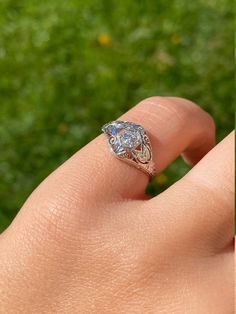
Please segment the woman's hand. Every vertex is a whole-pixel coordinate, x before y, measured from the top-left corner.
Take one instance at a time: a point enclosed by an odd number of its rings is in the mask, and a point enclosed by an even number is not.
[[[215,128],[212,118],[195,104],[183,99],[168,97],[153,97],[143,101],[121,118],[126,120],[139,123],[149,132],[152,143],[156,167],[159,173],[182,153],[185,160],[192,164],[196,164],[188,174],[160,195],[148,200],[144,190],[148,182],[148,177],[143,173],[116,159],[109,151],[105,137],[101,135],[78,152],[45,180],[31,195],[11,225],[0,237],[0,313],[15,314],[51,313],[82,314],[100,313],[105,314],[114,313],[137,314],[160,313],[233,314],[233,203],[234,195],[233,184],[234,162],[233,133],[214,148]]]

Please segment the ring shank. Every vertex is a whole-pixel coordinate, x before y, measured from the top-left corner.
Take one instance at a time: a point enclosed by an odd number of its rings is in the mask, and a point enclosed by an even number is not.
[[[152,160],[147,164],[139,164],[138,168],[149,175],[150,177],[150,179],[154,177],[155,176],[156,176],[157,172],[154,162]]]

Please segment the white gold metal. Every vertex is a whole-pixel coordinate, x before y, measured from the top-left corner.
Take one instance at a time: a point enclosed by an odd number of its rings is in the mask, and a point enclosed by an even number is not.
[[[154,163],[152,157],[152,149],[149,137],[142,126],[131,122],[125,121],[114,121],[103,125],[102,130],[106,136],[112,153],[119,159],[141,170],[146,173],[151,177],[156,176],[156,171]]]

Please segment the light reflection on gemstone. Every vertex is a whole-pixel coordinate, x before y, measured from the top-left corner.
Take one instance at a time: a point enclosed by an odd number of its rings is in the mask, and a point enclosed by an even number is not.
[[[104,126],[103,131],[108,134],[108,136],[111,136],[110,140],[111,140],[110,144],[113,151],[117,154],[123,153],[124,151],[128,153],[135,149],[142,144],[142,137],[145,132],[141,126],[134,123],[132,123],[124,121],[114,121]]]
[[[118,131],[116,127],[112,125],[110,126],[109,127],[109,132],[113,135],[117,135]]]
[[[141,139],[140,135],[137,131],[129,129],[129,130],[124,129],[119,135],[120,142],[123,148],[130,150],[135,149],[137,146],[141,144]]]
[[[116,156],[119,159],[131,164],[149,174],[151,177],[155,175],[155,168],[154,164],[152,160],[152,154],[150,142],[148,136],[145,131],[143,127],[135,123],[124,121],[114,121],[104,125],[102,129],[106,136],[111,150]]]

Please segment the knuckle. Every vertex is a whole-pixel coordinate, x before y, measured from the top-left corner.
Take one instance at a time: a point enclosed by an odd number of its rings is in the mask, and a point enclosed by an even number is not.
[[[153,123],[159,122],[164,123],[167,121],[177,121],[178,125],[182,126],[189,118],[191,114],[191,110],[189,108],[185,108],[182,103],[177,103],[165,97],[159,96],[154,97],[150,97],[141,101],[138,105],[138,114]]]
[[[153,96],[143,100],[139,103],[140,109],[146,108],[147,111],[150,112],[160,111],[160,109],[165,110],[169,114],[167,115],[172,115],[176,117],[181,123],[185,123],[194,119],[199,118],[205,121],[208,127],[215,129],[215,123],[213,117],[199,106],[193,102],[187,99],[178,97]]]
[[[178,126],[182,128],[184,124],[185,125],[191,125],[194,123],[201,123],[202,126],[210,131],[210,133],[214,133],[215,125],[213,117],[208,113],[200,107],[191,101],[183,98],[175,97],[153,96],[143,100],[138,104],[137,111],[138,116],[142,117],[142,116],[146,115],[146,120],[148,115],[148,119],[156,119],[154,120],[160,119],[163,121],[170,121],[173,119],[178,122]]]
[[[185,120],[189,120],[190,119],[192,123],[193,118],[195,120],[201,121],[202,125],[206,125],[214,130],[215,128],[215,123],[213,117],[206,111],[201,107],[190,100],[178,97],[167,97],[170,102],[176,109],[177,110],[181,111],[181,112],[185,118]]]

